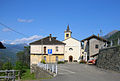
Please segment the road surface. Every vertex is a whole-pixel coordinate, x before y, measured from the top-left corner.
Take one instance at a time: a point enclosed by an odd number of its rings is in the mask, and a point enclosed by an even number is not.
[[[99,69],[96,67],[92,65],[80,64],[62,64],[58,65],[58,74],[55,78],[43,80],[39,80],[42,81],[120,81],[120,73],[119,73],[112,71],[108,71]]]

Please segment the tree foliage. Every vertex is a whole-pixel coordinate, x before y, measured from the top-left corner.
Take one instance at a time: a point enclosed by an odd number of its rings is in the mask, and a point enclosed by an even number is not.
[[[18,61],[22,63],[22,66],[26,67],[24,66],[29,67],[30,67],[30,56],[29,47],[24,47],[24,51],[21,51],[17,53],[17,57]],[[19,62],[19,64],[20,64],[20,63]]]
[[[2,69],[5,70],[11,70],[12,68],[12,66],[11,62],[7,62],[3,64]]]

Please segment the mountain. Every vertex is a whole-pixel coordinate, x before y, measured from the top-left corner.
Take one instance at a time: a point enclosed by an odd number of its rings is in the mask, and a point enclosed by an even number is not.
[[[119,45],[118,44],[118,37],[120,40],[120,31],[116,30],[113,31],[109,33],[102,38],[104,38],[110,41],[111,42],[112,41],[113,42],[113,46]]]
[[[106,39],[110,38],[111,36],[118,32],[118,30],[113,30],[115,31],[110,32],[106,35],[103,37]]]
[[[7,44],[3,43],[3,45],[7,48],[5,49],[0,49],[0,60],[4,62],[9,61],[11,61],[13,63],[17,60],[16,55],[17,52],[22,51],[24,50],[24,46],[27,46],[27,44]]]

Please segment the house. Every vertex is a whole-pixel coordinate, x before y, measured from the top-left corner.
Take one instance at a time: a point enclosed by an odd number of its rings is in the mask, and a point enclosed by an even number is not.
[[[70,29],[69,28],[69,24],[67,27],[67,30],[65,30],[64,34],[65,32],[64,39],[63,43],[67,44],[65,45],[65,49],[64,58],[65,62],[78,62],[80,59],[80,53],[81,45],[80,41],[72,37],[71,36],[72,33]]]
[[[44,38],[37,41],[35,41],[31,43],[30,44],[30,55],[31,53],[30,57],[31,61],[31,66],[33,64],[37,64],[43,60],[43,58],[46,62],[47,63],[56,63],[57,61],[61,61],[62,60],[63,62],[64,58],[64,48],[65,50],[64,46],[65,48],[65,43],[64,43],[60,41],[56,40],[56,37],[52,37],[51,33],[50,36],[48,36]]]
[[[99,50],[108,46],[109,41],[108,41],[105,39],[104,39],[101,37],[94,35],[91,36],[82,40],[81,41],[82,48],[81,49],[82,53],[80,54],[82,54],[82,58],[87,61],[91,58],[95,56],[99,53]]]

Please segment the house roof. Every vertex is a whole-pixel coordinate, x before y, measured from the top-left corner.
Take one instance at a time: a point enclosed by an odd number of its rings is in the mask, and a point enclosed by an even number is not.
[[[49,36],[48,36],[42,39],[35,41],[29,44],[32,45],[64,45],[66,44],[60,41],[56,40],[56,37],[52,37],[51,35]]]
[[[110,42],[108,40],[104,39],[101,37],[99,37],[93,34],[93,35],[89,37],[82,40],[80,41],[83,42],[86,40],[89,40],[93,38],[97,38],[95,39],[105,42]]]
[[[0,49],[5,49],[7,47],[4,47],[4,46],[0,41]]]

